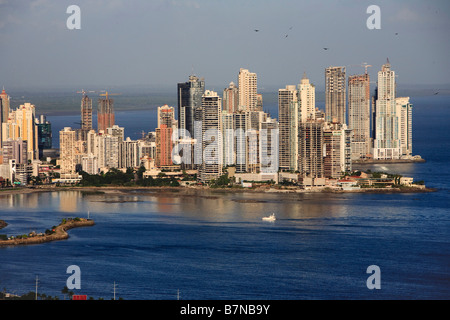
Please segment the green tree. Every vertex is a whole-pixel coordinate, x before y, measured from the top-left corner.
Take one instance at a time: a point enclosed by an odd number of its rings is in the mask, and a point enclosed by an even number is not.
[[[71,298],[72,300],[72,296],[74,295],[74,292],[69,290],[67,286],[63,286],[65,287],[61,290],[61,292],[64,296],[68,295],[70,300]]]
[[[226,173],[218,178],[216,182],[215,180],[215,185],[220,186],[226,186],[230,184],[231,180],[228,176],[228,173]]]

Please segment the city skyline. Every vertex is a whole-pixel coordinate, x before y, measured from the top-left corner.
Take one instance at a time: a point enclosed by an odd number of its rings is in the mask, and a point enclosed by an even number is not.
[[[305,72],[313,83],[321,85],[323,77],[322,69],[331,65],[347,66],[347,74],[359,74],[363,68],[361,64],[381,65],[388,56],[405,79],[404,84],[449,84],[445,72],[450,66],[445,54],[450,48],[446,32],[449,28],[449,4],[444,1],[421,2],[417,1],[378,2],[381,12],[381,29],[369,30],[365,23],[370,16],[366,11],[370,3],[341,3],[330,1],[311,3],[300,1],[265,1],[256,5],[249,2],[228,1],[224,3],[200,1],[136,1],[131,4],[123,1],[80,1],[81,15],[81,30],[68,30],[66,26],[68,2],[53,3],[47,0],[25,1],[5,1],[0,1],[0,41],[9,44],[2,47],[2,59],[9,62],[0,66],[0,81],[9,87],[48,86],[103,86],[126,85],[167,86],[187,74],[200,74],[207,79],[213,90],[235,78],[233,73],[241,67],[259,71],[258,85],[262,89],[284,83],[292,83]],[[208,47],[202,47],[200,41],[208,38]],[[31,46],[34,50],[23,50],[24,44]],[[375,71],[369,70],[372,79],[376,78]]]
[[[326,137],[331,137],[326,152],[333,159],[328,166],[330,175],[336,177],[338,173],[347,171],[332,168],[351,168],[350,157],[355,159],[372,158],[372,140],[373,144],[374,159],[398,159],[403,156],[412,157],[412,106],[409,102],[409,97],[399,97],[396,93],[396,76],[388,59],[378,73],[378,80],[372,100],[373,137],[370,136],[370,81],[367,73],[348,77],[348,108],[350,113],[349,128],[346,117],[333,116],[340,109],[339,114],[345,114],[347,89],[345,70],[341,73],[341,67],[329,67],[325,69],[327,90],[326,94],[325,113],[315,107],[315,87],[304,74],[298,85],[286,85],[284,89],[278,89],[279,159],[280,170],[297,171],[301,168],[299,158],[304,157],[307,152],[300,139],[305,122],[321,123]],[[269,151],[261,149],[262,137],[259,132],[270,115],[262,110],[262,96],[257,104],[258,89],[256,84],[257,74],[241,67],[238,76],[240,86],[235,87],[236,103],[238,110],[229,110],[228,106],[221,104],[229,98],[228,88],[223,89],[223,98],[218,96],[216,91],[206,90],[205,79],[190,75],[188,82],[178,82],[179,98],[176,118],[175,107],[164,105],[158,108],[158,124],[153,134],[156,132],[156,157],[151,157],[159,168],[173,165],[170,151],[173,147],[172,130],[179,129],[177,140],[182,139],[184,144],[193,137],[193,145],[201,144],[207,131],[213,129],[221,133],[219,150],[237,152],[232,158],[239,159],[245,158],[245,162],[237,161],[237,172],[260,172],[262,160],[260,153]],[[29,150],[36,149],[28,158],[32,160],[42,156],[41,139],[45,143],[49,137],[45,116],[41,115],[41,119],[36,118],[35,106],[26,103],[16,110],[12,110],[6,123],[2,124],[2,134],[6,140],[27,139]],[[70,132],[75,142],[71,148],[72,156],[61,155],[62,158],[78,157],[76,161],[68,165],[68,175],[78,171],[84,156],[89,157],[96,146],[105,145],[105,151],[109,150],[106,143],[93,142],[91,133],[97,135],[96,130],[92,130],[92,101],[83,89],[81,101],[81,129],[64,128],[59,134]],[[120,149],[124,140],[124,129],[114,123],[115,113],[112,105],[113,101],[107,92],[98,101],[97,117],[98,121],[97,131],[100,139],[109,139],[117,145],[113,149]],[[107,151],[103,159],[99,157],[98,162],[108,168],[123,167],[124,164],[133,163],[133,167],[140,166],[136,158],[142,159],[143,154],[136,150],[137,143],[127,139],[130,144],[133,160],[126,159],[125,154],[110,156]],[[217,97],[218,112],[215,127],[206,128],[205,115],[205,96]],[[22,122],[17,120],[15,114],[29,105],[32,109],[32,114],[26,118],[30,121],[35,118],[33,134],[19,134],[19,130],[25,130]],[[239,134],[236,134],[236,146],[231,146],[222,139],[229,136],[225,129],[233,131],[240,128],[245,134],[246,138],[242,150]],[[378,153],[380,146],[390,147],[391,136],[395,138],[394,145],[395,151],[380,157]],[[353,80],[359,78],[364,81],[363,90],[353,99]],[[111,107],[107,112],[112,120],[107,123],[101,120],[105,111],[104,105],[106,101]],[[338,98],[332,98],[340,103],[330,108],[329,96],[335,92],[339,93]],[[230,164],[228,160],[219,156],[218,162]],[[368,148],[362,152],[359,143],[365,144]],[[329,72],[338,72],[336,76],[328,77]],[[204,153],[204,146],[195,150]],[[7,93],[3,89],[2,98],[7,97]],[[389,142],[380,142],[381,136]],[[387,131],[388,126],[383,122],[390,123],[391,128]],[[353,138],[347,141],[346,135]],[[65,145],[61,136],[61,145]],[[195,158],[203,157],[200,153]],[[202,165],[197,160],[195,165]]]
[[[447,75],[450,65],[450,2],[443,0],[316,1],[298,0],[77,0],[0,0],[0,247],[2,256],[0,300],[63,300],[85,300],[120,295],[120,299],[177,300],[173,309],[161,304],[166,316],[209,316],[277,315],[281,309],[272,301],[295,300],[334,299],[444,299],[449,297],[448,269],[450,236],[449,210],[450,196],[450,137],[447,130],[450,113],[450,82]],[[206,299],[224,301],[203,306]],[[244,303],[228,304],[227,299]]]
[[[222,91],[223,98],[216,92],[205,88],[205,80],[191,75],[188,82],[178,82],[179,97],[177,109],[166,104],[158,107],[156,128],[141,139],[125,139],[124,128],[112,123],[104,129],[99,122],[98,131],[83,129],[84,121],[80,122],[82,129],[67,127],[60,131],[61,163],[61,181],[72,181],[81,179],[80,172],[95,174],[116,169],[127,170],[145,167],[144,174],[151,175],[188,169],[196,172],[198,181],[210,183],[221,177],[224,171],[229,174],[230,166],[236,168],[230,174],[237,174],[241,179],[297,181],[304,186],[323,187],[330,183],[327,179],[339,179],[352,172],[352,162],[360,160],[400,160],[417,161],[421,157],[412,155],[412,105],[407,97],[399,97],[396,93],[396,76],[388,59],[379,72],[375,93],[370,104],[370,80],[367,73],[348,77],[348,91],[349,119],[348,124],[342,108],[346,109],[346,99],[339,97],[347,94],[347,78],[340,68],[326,68],[328,96],[337,92],[339,96],[326,100],[324,113],[314,105],[315,87],[304,74],[299,85],[288,85],[278,90],[278,120],[255,105],[258,94],[256,82],[257,74],[241,68],[239,72],[239,87],[235,87],[234,93],[237,97],[238,111],[222,103],[228,99],[234,100],[227,87]],[[81,100],[81,119],[85,117],[85,94]],[[370,135],[370,114],[373,114],[373,136]],[[252,81],[244,78],[241,74],[251,74]],[[192,116],[191,130],[186,130]],[[328,78],[329,71],[338,73]],[[68,134],[73,142],[66,143]],[[271,136],[274,129],[279,137]],[[111,115],[114,119],[114,112],[111,108]],[[269,138],[267,128],[272,133]],[[103,113],[100,107],[97,114]],[[178,118],[174,111],[178,110]],[[3,153],[11,153],[5,149]]]

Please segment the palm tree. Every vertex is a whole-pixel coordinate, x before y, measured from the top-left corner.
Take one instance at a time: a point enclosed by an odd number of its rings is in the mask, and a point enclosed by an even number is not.
[[[64,286],[64,287],[61,292],[62,292],[62,293],[64,296],[64,301],[65,299],[65,298],[66,293],[69,297],[69,299],[72,299],[72,297],[74,294],[74,292],[73,291],[69,291],[68,287],[66,286]]]

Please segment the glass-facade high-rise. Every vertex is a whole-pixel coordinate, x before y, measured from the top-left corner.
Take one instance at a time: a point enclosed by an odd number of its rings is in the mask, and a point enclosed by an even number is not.
[[[52,147],[52,127],[50,122],[46,120],[45,116],[41,115],[38,122],[37,126],[38,136],[38,140],[39,158],[42,158],[44,149],[51,149]]]
[[[203,78],[199,78],[194,75],[189,76],[189,81],[182,83],[178,83],[178,127],[181,131],[180,136],[185,136],[183,131],[186,130],[191,138],[195,136],[194,132],[195,112],[196,108],[201,108],[202,102],[202,97],[205,91],[205,82]]]

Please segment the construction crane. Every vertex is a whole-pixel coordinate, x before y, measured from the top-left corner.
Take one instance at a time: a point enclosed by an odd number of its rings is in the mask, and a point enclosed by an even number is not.
[[[368,67],[372,67],[372,65],[370,65],[365,62],[366,63],[364,63],[360,66],[364,66],[365,70],[365,74],[367,74],[367,69]]]
[[[79,94],[81,93],[84,97],[85,96],[87,92],[91,93],[95,93],[96,91],[85,91],[84,89],[80,89],[82,90],[80,91],[75,92]]]
[[[363,67],[365,68],[365,72],[367,75],[367,69],[368,67],[372,67],[372,65],[370,65],[365,62],[364,63],[357,65],[349,65],[346,67]]]
[[[100,94],[100,96],[105,96],[106,98],[107,100],[108,98],[108,96],[115,95],[121,95],[121,93],[108,93],[108,91],[104,91],[106,92],[104,94]]]

